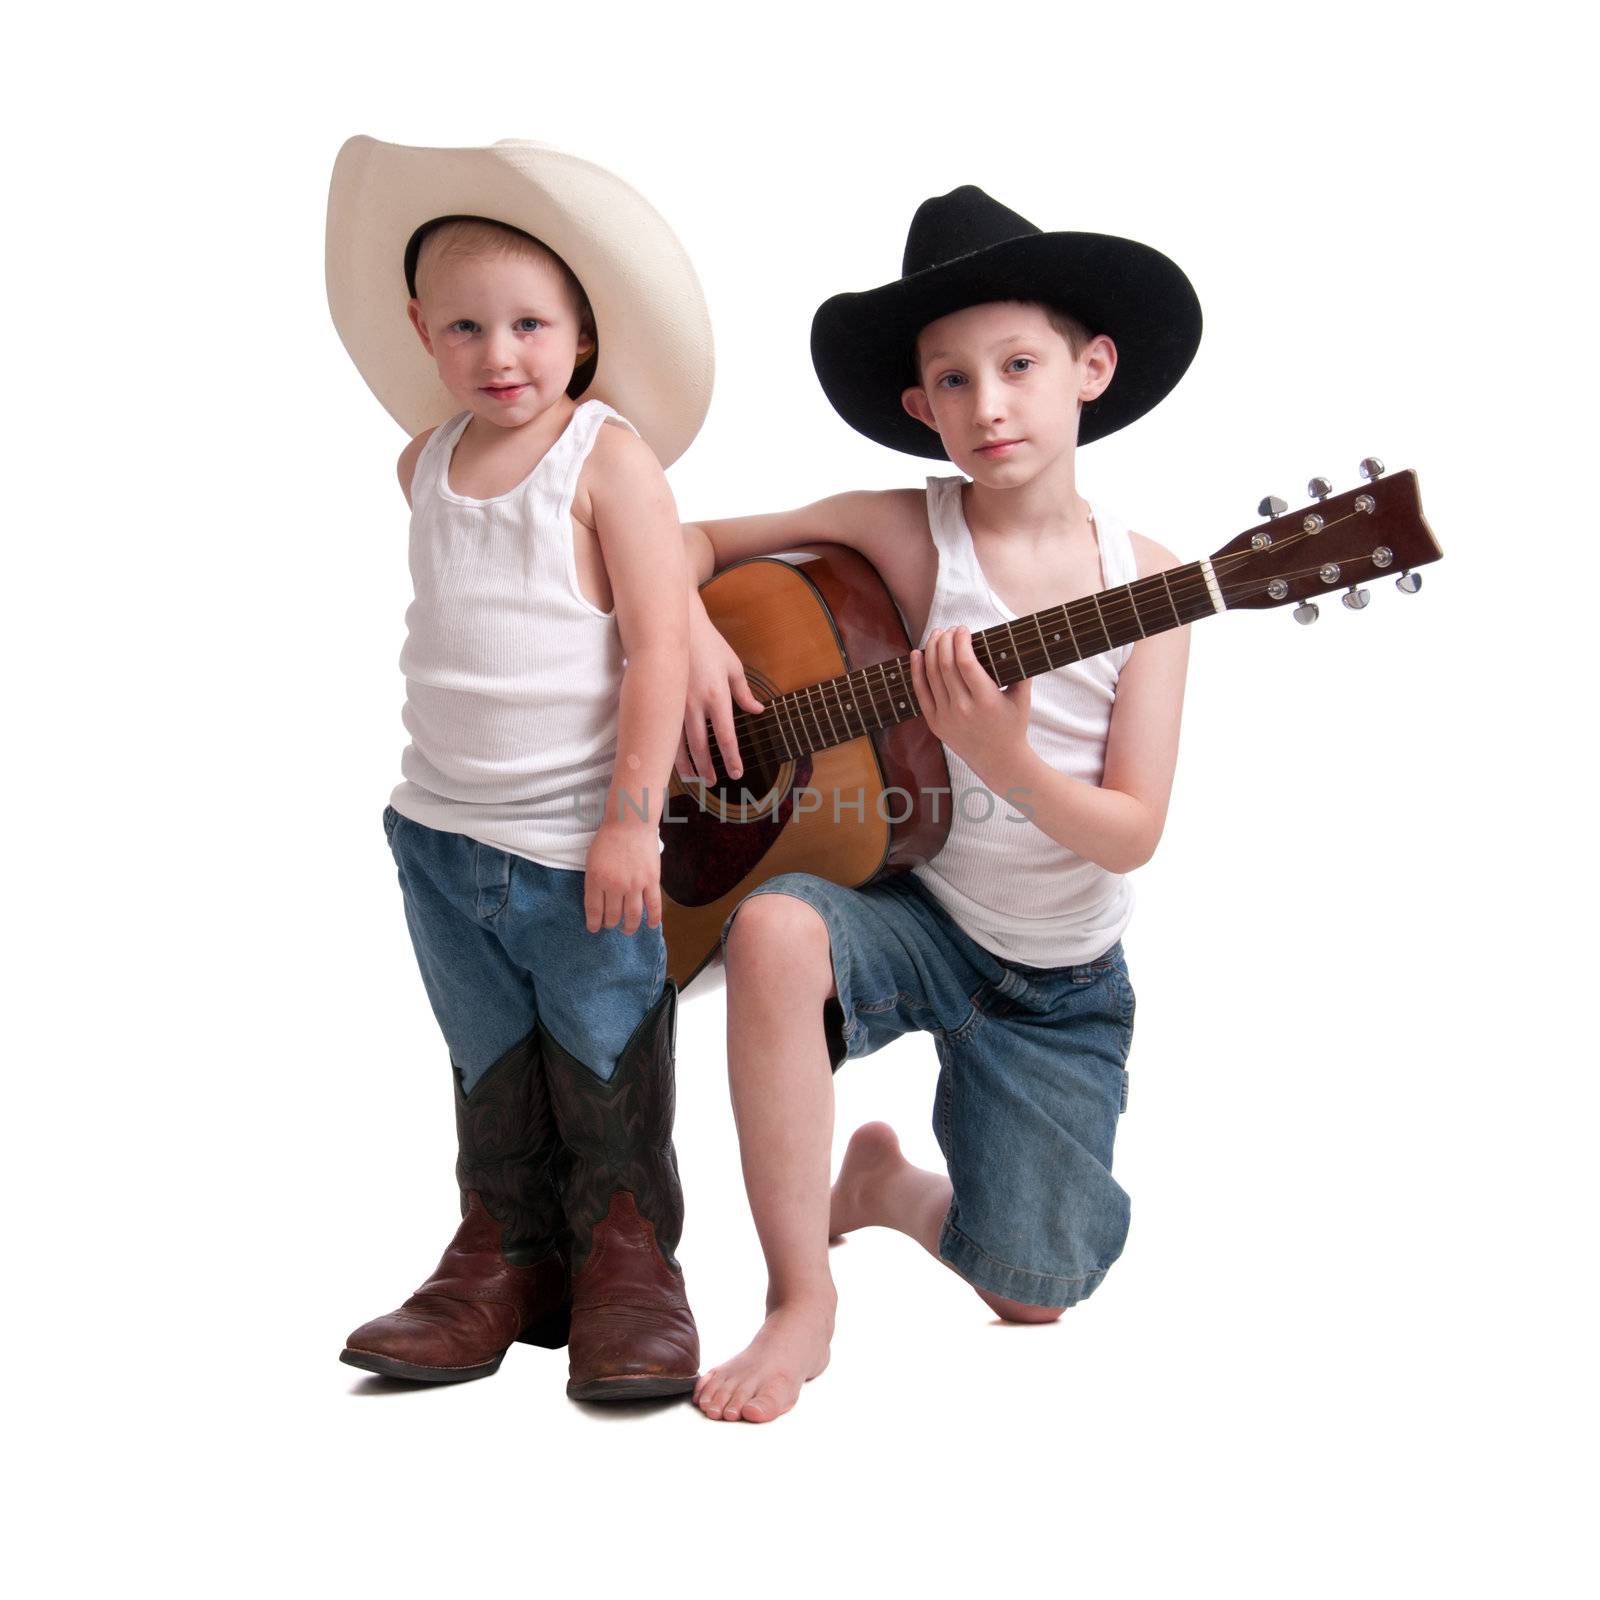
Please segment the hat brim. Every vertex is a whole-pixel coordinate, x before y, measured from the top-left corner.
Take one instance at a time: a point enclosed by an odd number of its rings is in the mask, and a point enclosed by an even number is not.
[[[1078,443],[1085,444],[1120,429],[1152,409],[1171,391],[1194,359],[1203,325],[1198,297],[1185,275],[1165,254],[1135,241],[1096,233],[1060,232],[1025,235],[916,273],[870,291],[835,295],[817,310],[810,342],[814,367],[830,403],[855,430],[891,448],[926,458],[949,459],[938,434],[903,410],[902,390],[918,382],[914,353],[917,334],[931,322],[972,305],[1007,300],[1043,301],[1067,312],[1095,334],[1108,334],[1118,349],[1117,369],[1105,393],[1081,411]]]
[[[542,240],[568,264],[586,291],[595,317],[600,353],[585,396],[602,399],[634,424],[665,466],[682,454],[699,430],[710,404],[714,367],[711,323],[698,279],[681,244],[658,212],[627,183],[590,162],[535,142],[508,140],[488,147],[438,148],[400,146],[356,135],[338,153],[330,186],[326,238],[326,276],[330,310],[340,338],[374,395],[409,435],[420,433],[460,410],[409,322],[403,259],[407,243],[420,224],[449,213],[478,215],[509,224]]]

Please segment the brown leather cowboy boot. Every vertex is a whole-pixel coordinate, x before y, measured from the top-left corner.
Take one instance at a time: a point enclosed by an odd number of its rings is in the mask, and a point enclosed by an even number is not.
[[[368,1371],[420,1381],[451,1382],[486,1376],[496,1371],[509,1345],[517,1340],[558,1348],[567,1341],[568,1277],[563,1250],[565,1226],[557,1183],[560,1151],[538,1049],[537,1029],[495,1062],[468,1094],[463,1094],[459,1072],[454,1073],[459,1155],[456,1170],[464,1219],[432,1276],[398,1309],[363,1325],[350,1335],[340,1360]]]
[[[570,1158],[564,1195],[572,1249],[573,1288],[568,1394],[573,1399],[631,1399],[689,1392],[698,1377],[699,1339],[674,1252],[682,1231],[683,1199],[671,1137],[675,1099],[673,1070],[676,988],[671,982],[628,1040],[610,1080],[602,1080],[541,1029],[542,1048],[556,1122]]]

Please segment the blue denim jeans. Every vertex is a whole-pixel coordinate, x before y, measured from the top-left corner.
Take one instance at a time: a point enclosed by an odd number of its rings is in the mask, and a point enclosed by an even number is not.
[[[386,807],[382,817],[403,892],[406,919],[426,991],[466,1093],[495,1061],[542,1022],[549,1035],[603,1079],[610,1079],[623,1046],[664,987],[667,957],[662,931],[643,925],[631,936],[614,927],[590,934],[584,918],[584,873],[548,867],[458,834],[432,829]]]
[[[775,876],[741,902],[769,892],[793,895],[815,908],[827,926],[838,1002],[828,1019],[832,1064],[870,1054],[906,1032],[931,1034],[941,1068],[932,1123],[949,1170],[954,1195],[939,1239],[939,1252],[969,1283],[1019,1302],[1045,1307],[1068,1307],[1093,1292],[1123,1248],[1129,1223],[1129,1197],[1111,1175],[1113,1141],[1126,1096],[1135,1001],[1119,943],[1087,963],[1044,970],[1001,959],[968,937],[909,872],[856,890],[802,872]],[[722,929],[725,942],[738,908]]]

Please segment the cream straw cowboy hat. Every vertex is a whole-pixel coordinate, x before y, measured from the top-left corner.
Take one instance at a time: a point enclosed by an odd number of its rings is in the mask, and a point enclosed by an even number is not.
[[[408,318],[407,249],[420,226],[443,216],[476,216],[508,224],[538,238],[567,263],[582,285],[594,313],[600,352],[584,396],[602,399],[634,424],[665,466],[684,452],[705,419],[713,380],[712,333],[702,291],[688,256],[662,217],[629,185],[591,162],[536,142],[506,139],[488,147],[412,148],[357,135],[346,142],[336,160],[330,185],[326,237],[326,278],[330,310],[340,338],[373,393],[408,434],[416,435],[458,411]]]

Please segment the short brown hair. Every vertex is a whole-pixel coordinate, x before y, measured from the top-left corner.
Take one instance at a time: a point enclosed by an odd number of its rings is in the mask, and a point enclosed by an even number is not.
[[[1075,360],[1094,336],[1086,325],[1074,316],[1058,307],[1043,301],[1019,299],[1004,302],[1036,307],[1044,314],[1050,325],[1067,343]],[[920,384],[921,377],[920,330],[912,353],[913,383]]]
[[[1044,313],[1052,328],[1066,340],[1075,359],[1081,355],[1083,350],[1094,336],[1086,325],[1066,311],[1044,302],[1022,302],[1026,304],[1036,304]]]

